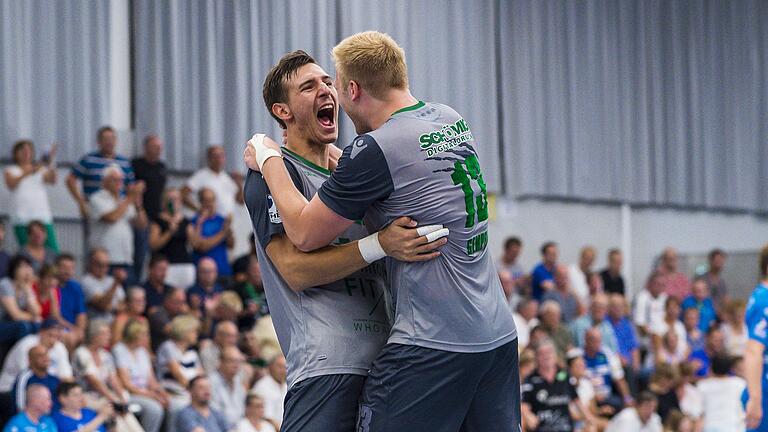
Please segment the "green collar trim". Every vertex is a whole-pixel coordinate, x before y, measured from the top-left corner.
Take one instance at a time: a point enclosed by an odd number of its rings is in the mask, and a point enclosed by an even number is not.
[[[421,108],[425,106],[425,102],[419,100],[416,104],[402,108],[394,112],[392,115],[395,115],[403,112],[416,110]]]
[[[331,176],[331,171],[316,164],[310,161],[290,150],[286,147],[282,147],[282,150],[290,155],[296,159],[301,163],[322,173]]]

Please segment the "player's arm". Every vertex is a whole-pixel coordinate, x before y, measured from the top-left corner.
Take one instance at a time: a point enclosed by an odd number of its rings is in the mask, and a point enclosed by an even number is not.
[[[330,178],[309,202],[295,187],[285,166],[279,158],[271,157],[263,160],[264,148],[278,153],[279,147],[274,141],[265,137],[261,145],[247,145],[244,157],[250,169],[261,170],[279,210],[287,234],[291,240],[300,250],[309,251],[325,246],[335,239],[355,221],[361,219],[370,205],[379,200],[387,197],[394,189],[388,166],[381,150],[375,140],[367,135],[362,135],[343,151],[337,167]]]

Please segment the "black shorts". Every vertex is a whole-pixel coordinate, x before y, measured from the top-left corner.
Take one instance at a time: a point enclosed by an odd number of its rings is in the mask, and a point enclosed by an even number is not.
[[[507,344],[487,352],[475,353],[455,353],[409,345],[387,344],[373,364],[363,390],[357,432],[475,432],[520,432],[520,388],[517,338]]]
[[[303,380],[293,385],[287,393],[284,404],[284,414],[281,432],[353,432],[355,428],[361,391],[365,380],[364,376],[344,374],[313,377]]]

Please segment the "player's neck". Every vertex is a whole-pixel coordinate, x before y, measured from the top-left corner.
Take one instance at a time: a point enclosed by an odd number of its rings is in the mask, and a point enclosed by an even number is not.
[[[382,99],[371,98],[371,108],[368,116],[371,129],[375,130],[382,126],[394,113],[404,108],[416,105],[419,101],[412,95],[408,89],[395,89],[389,91],[387,95]]]
[[[325,169],[329,169],[329,149],[327,144],[312,143],[306,138],[298,136],[289,129],[287,135],[286,148],[306,160],[316,165]]]

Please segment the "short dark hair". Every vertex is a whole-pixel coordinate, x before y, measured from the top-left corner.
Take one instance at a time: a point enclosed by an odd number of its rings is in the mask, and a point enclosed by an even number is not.
[[[21,150],[24,146],[29,145],[34,151],[34,145],[32,141],[27,139],[23,139],[15,142],[12,148],[12,159],[14,163],[18,163],[18,157],[17,155]]]
[[[30,222],[29,222],[26,227],[26,231],[28,235],[31,234],[32,228],[36,226],[40,228],[42,230],[46,232],[47,232],[45,224],[42,221],[38,220],[34,220]]]
[[[62,396],[67,396],[70,392],[76,388],[82,388],[82,386],[76,382],[65,382],[60,383],[56,388],[56,397],[58,398]]]
[[[188,388],[189,390],[193,389],[196,384],[201,380],[206,379],[208,379],[207,375],[203,374],[200,374],[191,379],[188,384]]]
[[[648,391],[643,391],[638,395],[637,402],[638,405],[650,402],[657,402],[658,398],[652,392]]]
[[[14,279],[18,270],[21,265],[26,264],[32,267],[32,262],[28,257],[21,255],[16,255],[11,258],[8,265],[7,276],[12,280]]]
[[[508,249],[510,247],[514,245],[518,246],[522,246],[522,242],[520,238],[515,236],[506,239],[504,243],[504,249]]]
[[[97,132],[97,140],[101,140],[104,133],[109,132],[115,133],[115,129],[113,127],[106,125],[108,126],[103,126],[98,129]]]
[[[164,255],[160,253],[155,253],[151,255],[151,257],[148,266],[151,268],[155,265],[159,263],[164,261],[169,262],[168,258]]]
[[[71,261],[76,262],[74,255],[68,252],[63,252],[58,254],[55,260],[55,262],[57,266],[63,261]]]
[[[732,367],[733,361],[731,357],[726,355],[720,354],[716,354],[711,360],[711,369],[713,374],[719,376],[728,375],[730,372]]]
[[[761,249],[759,263],[760,261],[760,275],[764,278],[768,277],[768,243]]]
[[[712,260],[717,256],[726,256],[726,254],[723,250],[719,248],[714,248],[716,249],[711,250],[708,255],[708,259],[711,261]]]
[[[610,256],[608,257],[616,255],[621,254],[621,250],[617,248],[612,248],[614,249],[610,249],[608,255]]]
[[[272,106],[276,103],[285,103],[289,100],[285,84],[293,76],[294,76],[299,68],[307,64],[316,64],[316,60],[303,50],[297,50],[284,55],[278,62],[269,72],[266,77],[263,86],[263,98],[269,114],[278,122],[281,128],[286,129],[286,124],[272,112]]]
[[[540,249],[541,255],[545,255],[548,248],[553,246],[557,246],[557,244],[555,242],[549,241],[543,244]]]

